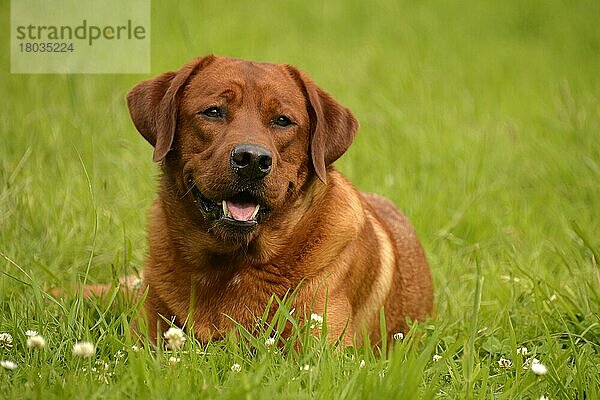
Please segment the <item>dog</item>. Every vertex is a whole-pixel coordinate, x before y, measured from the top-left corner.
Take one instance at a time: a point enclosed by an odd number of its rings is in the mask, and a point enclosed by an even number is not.
[[[423,320],[433,312],[433,289],[426,257],[410,222],[390,201],[377,195],[359,191],[331,165],[351,146],[359,125],[354,115],[313,82],[305,73],[290,65],[263,63],[209,55],[191,61],[175,72],[168,72],[138,84],[126,96],[132,121],[141,135],[154,147],[153,160],[162,166],[158,194],[149,211],[149,250],[143,273],[143,286],[147,291],[144,306],[151,338],[155,338],[172,323],[181,327],[192,322],[195,336],[201,342],[218,339],[236,327],[234,321],[252,331],[272,296],[282,297],[297,288],[293,305],[301,318],[309,318],[310,313],[326,314],[328,336],[347,345],[363,342],[368,334],[370,344],[381,344],[380,311],[383,307],[388,336],[408,330],[408,320]]]

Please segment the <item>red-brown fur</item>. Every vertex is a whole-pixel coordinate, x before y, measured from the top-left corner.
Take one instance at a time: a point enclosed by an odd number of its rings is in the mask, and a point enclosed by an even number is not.
[[[212,56],[192,60],[176,72],[169,72],[139,84],[128,93],[128,104],[134,124],[143,136],[155,147],[154,160],[163,162],[159,193],[150,210],[149,251],[143,275],[148,291],[145,306],[152,336],[168,327],[163,318],[181,326],[185,323],[192,303],[195,335],[201,341],[220,337],[233,328],[232,319],[251,329],[273,294],[281,297],[302,283],[295,299],[297,309],[322,313],[327,302],[327,318],[330,337],[334,339],[346,329],[343,341],[348,345],[367,332],[372,343],[380,343],[379,312],[384,306],[388,335],[407,330],[406,319],[421,320],[433,311],[433,295],[428,266],[420,244],[408,220],[387,200],[376,195],[358,192],[332,165],[352,142],[359,125],[351,112],[340,105],[303,73],[291,66],[259,63]],[[216,201],[229,195],[236,177],[229,163],[232,147],[240,143],[253,143],[268,149],[273,155],[272,171],[265,177],[260,190],[260,199],[271,211],[250,232],[238,232],[204,217],[190,192],[193,181],[203,195]],[[217,104],[226,104],[227,117],[218,122],[198,116],[198,112]],[[289,115],[296,125],[284,129],[272,126],[271,118],[279,114]]]

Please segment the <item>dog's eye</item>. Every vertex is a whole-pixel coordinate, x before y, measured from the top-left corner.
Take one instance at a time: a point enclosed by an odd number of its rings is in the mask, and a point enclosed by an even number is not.
[[[280,127],[286,127],[292,125],[293,123],[290,118],[286,117],[288,116],[281,115],[274,118],[273,121],[274,124]]]
[[[223,118],[224,114],[224,113],[221,108],[217,107],[211,107],[201,112],[198,114],[202,114],[204,116],[211,118]]]

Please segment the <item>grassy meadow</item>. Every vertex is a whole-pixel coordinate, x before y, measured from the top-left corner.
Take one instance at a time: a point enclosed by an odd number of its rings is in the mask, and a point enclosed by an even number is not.
[[[147,211],[155,194],[158,167],[151,162],[151,149],[131,124],[123,97],[130,87],[151,75],[18,75],[9,73],[9,1],[1,2],[0,111],[0,332],[12,335],[11,345],[0,337],[0,360],[17,363],[16,370],[0,367],[0,399],[188,398],[305,399],[395,398],[600,399],[600,28],[600,1],[506,1],[452,2],[383,0],[370,2],[332,0],[324,2],[152,2],[152,75],[176,68],[193,57],[209,53],[297,65],[356,114],[361,126],[356,142],[336,165],[361,189],[389,196],[411,218],[427,252],[435,285],[437,317],[415,327],[384,356],[362,348],[338,349],[310,336],[302,326],[296,332],[303,348],[268,345],[277,321],[273,321],[258,338],[242,334],[204,346],[190,339],[177,352],[144,346],[137,352],[128,327],[138,309],[117,297],[95,301],[73,298],[55,301],[45,293],[52,287],[73,287],[79,282],[109,282],[117,276],[143,268]],[[71,350],[76,341],[92,341],[97,349],[91,358],[74,357]],[[26,330],[35,330],[47,340],[44,349],[28,348]],[[547,368],[545,372],[531,367],[534,358]]]

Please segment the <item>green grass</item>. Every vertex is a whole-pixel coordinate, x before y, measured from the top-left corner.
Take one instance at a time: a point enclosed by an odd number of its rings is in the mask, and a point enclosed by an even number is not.
[[[151,162],[151,149],[130,124],[123,97],[129,88],[147,75],[10,75],[7,47],[0,55],[0,221],[0,331],[13,334],[13,347],[0,349],[0,360],[12,360],[20,365],[14,372],[0,368],[0,398],[334,398],[442,398],[595,399],[600,398],[600,279],[598,265],[600,249],[600,35],[600,3],[596,1],[415,2],[347,2],[337,0],[311,4],[304,2],[184,2],[176,8],[165,2],[152,2],[152,74],[175,68],[195,56],[210,52],[246,58],[296,64],[357,114],[362,126],[353,148],[336,164],[358,187],[390,197],[411,218],[425,246],[435,282],[437,318],[416,327],[383,358],[366,349],[335,349],[303,335],[305,346],[279,351],[263,346],[269,329],[257,338],[237,337],[203,346],[191,340],[175,355],[147,348],[134,353],[128,325],[136,310],[120,301],[50,300],[43,291],[52,286],[70,286],[80,281],[105,282],[144,265],[146,213],[155,193],[157,169]],[[94,359],[76,359],[70,351],[77,340],[92,340],[98,348]],[[47,340],[46,349],[35,351],[25,347],[25,330],[37,329]],[[548,374],[539,377],[521,366],[532,355],[548,367]],[[2,43],[9,44],[9,6],[7,1],[0,6]],[[512,360],[512,367],[503,370],[496,362],[502,357]],[[530,350],[526,358],[515,352],[522,345]],[[238,374],[230,370],[234,362],[243,367]],[[170,367],[171,355],[182,360]]]

